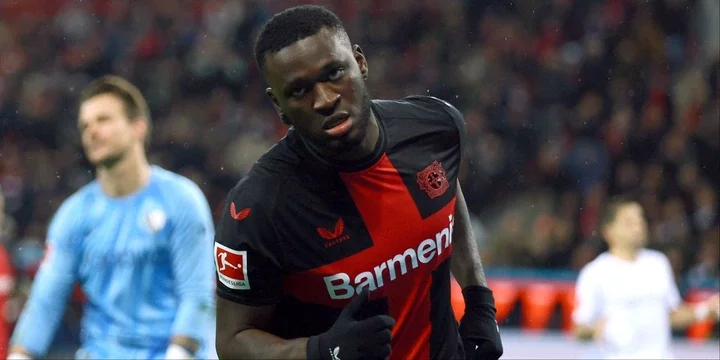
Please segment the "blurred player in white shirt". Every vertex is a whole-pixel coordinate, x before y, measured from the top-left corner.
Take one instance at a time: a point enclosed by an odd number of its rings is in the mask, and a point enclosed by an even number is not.
[[[669,260],[660,252],[644,248],[648,238],[648,228],[642,208],[638,203],[627,199],[614,199],[609,202],[602,220],[602,234],[610,250],[601,254],[581,270],[576,286],[576,308],[573,314],[575,326],[574,333],[579,339],[597,341],[601,346],[604,357],[610,359],[668,359],[673,357],[670,347],[671,339],[671,328],[682,329],[698,321],[709,318],[717,320],[720,316],[720,297],[716,294],[706,301],[698,304],[682,303]]]

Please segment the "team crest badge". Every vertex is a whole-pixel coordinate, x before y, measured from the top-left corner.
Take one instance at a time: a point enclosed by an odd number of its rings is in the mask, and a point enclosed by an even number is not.
[[[167,221],[167,216],[163,210],[157,209],[153,209],[146,214],[145,221],[147,227],[150,232],[154,234],[161,230],[165,225]]]
[[[430,198],[434,199],[442,195],[449,187],[449,183],[444,169],[439,161],[434,161],[431,164],[417,174],[417,182],[421,190],[425,191]]]

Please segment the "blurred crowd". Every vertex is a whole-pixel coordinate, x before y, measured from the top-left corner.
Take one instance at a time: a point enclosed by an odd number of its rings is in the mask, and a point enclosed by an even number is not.
[[[465,114],[469,140],[461,179],[487,267],[519,267],[577,270],[604,249],[596,230],[605,200],[615,194],[634,194],[645,208],[652,235],[649,245],[668,253],[679,279],[717,279],[720,248],[720,157],[719,2],[715,0],[551,0],[535,1],[417,0],[319,1],[309,2],[326,5],[344,20],[352,41],[361,45],[369,59],[369,89],[374,98],[399,98],[412,94],[434,95],[452,103]],[[0,2],[0,184],[5,194],[5,224],[0,236],[17,269],[31,268],[40,259],[47,223],[63,199],[94,177],[81,151],[76,126],[78,91],[93,78],[108,73],[124,76],[139,86],[147,98],[154,118],[150,161],[189,177],[202,188],[216,212],[220,210],[226,193],[264,151],[286,131],[264,94],[264,85],[253,60],[252,45],[261,24],[275,12],[300,1],[147,0],[28,0]]]

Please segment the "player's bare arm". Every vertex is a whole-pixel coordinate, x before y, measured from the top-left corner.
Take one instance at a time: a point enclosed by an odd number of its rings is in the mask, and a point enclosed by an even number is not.
[[[573,332],[576,338],[582,341],[599,340],[604,330],[605,325],[605,321],[601,319],[597,321],[591,325],[582,324],[578,324],[574,325]]]
[[[594,337],[595,332],[593,328],[593,327],[587,325],[581,324],[576,324],[573,329],[573,333],[576,338],[580,340],[585,341],[592,340]]]
[[[275,310],[275,305],[259,306],[249,306],[226,300],[218,296],[217,303],[217,313],[222,315],[217,316],[216,341],[216,349],[220,358],[283,359],[306,359],[307,338],[301,338],[290,340],[286,340],[271,334],[265,331]]]
[[[492,291],[488,288],[481,262],[477,244],[473,234],[467,206],[458,180],[456,196],[455,215],[455,227],[453,233],[453,247],[451,261],[451,271],[462,288],[466,306],[465,314],[461,320],[460,333],[467,359],[498,359],[503,353],[502,343],[495,317],[496,312]]]
[[[364,288],[342,311],[333,325],[326,332],[306,338],[298,338],[286,340],[259,329],[258,324],[262,323],[266,328],[275,309],[275,305],[260,307],[248,307],[241,305],[231,305],[227,307],[235,311],[230,311],[236,321],[236,325],[228,327],[233,331],[221,333],[220,326],[227,325],[224,320],[233,318],[232,316],[224,316],[222,320],[218,320],[218,343],[223,342],[223,349],[219,345],[217,351],[220,357],[237,358],[270,359],[340,359],[340,353],[346,359],[386,359],[391,353],[391,331],[396,321],[387,315],[365,316],[369,303],[369,291]]]
[[[675,329],[684,329],[695,323],[706,319],[710,319],[716,322],[720,319],[720,294],[715,294],[715,295],[704,301],[698,304],[683,303],[683,304],[671,312],[670,318],[671,326]]]
[[[457,189],[455,211],[455,224],[453,232],[453,247],[451,265],[451,272],[462,288],[469,286],[476,285],[487,286],[487,283],[482,265],[476,240],[473,234],[468,209],[458,180]]]

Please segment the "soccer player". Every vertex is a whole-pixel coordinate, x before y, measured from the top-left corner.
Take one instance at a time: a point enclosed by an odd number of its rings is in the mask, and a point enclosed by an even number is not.
[[[218,285],[217,351],[221,358],[310,359],[498,359],[503,351],[495,316],[494,299],[486,284],[467,209],[457,178],[465,141],[464,119],[457,109],[446,102],[429,96],[413,96],[398,100],[371,100],[364,81],[370,75],[365,55],[358,45],[352,45],[339,18],[323,7],[303,5],[276,14],[264,26],[255,45],[256,62],[269,86],[266,91],[282,120],[291,127],[286,136],[267,151],[230,193],[216,236],[215,251]],[[463,289],[467,309],[458,328],[450,301],[451,271]]]
[[[82,320],[81,345],[76,357],[92,359],[108,358],[175,359],[205,358],[208,342],[213,340],[214,278],[211,252],[214,227],[208,203],[200,189],[188,179],[148,163],[144,147],[151,126],[149,110],[144,99],[136,87],[122,78],[107,75],[89,84],[80,94],[78,127],[86,156],[96,169],[97,178],[64,201],[49,225],[46,255],[33,283],[30,296],[12,337],[11,359],[24,359],[45,356],[75,282],[79,283],[87,299]]]
[[[602,222],[602,233],[610,250],[600,255],[581,270],[576,286],[577,306],[573,314],[576,337],[585,340],[593,339],[601,343],[601,350],[606,358],[623,359],[637,358],[646,359],[670,358],[671,328],[683,328],[706,318],[718,319],[720,312],[720,297],[716,295],[697,305],[683,304],[676,286],[670,263],[666,256],[660,252],[644,248],[649,233],[641,205],[629,199],[615,198],[608,203]]]

